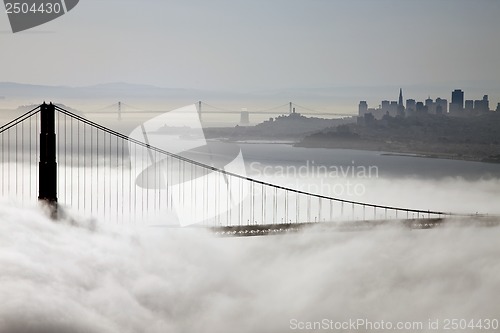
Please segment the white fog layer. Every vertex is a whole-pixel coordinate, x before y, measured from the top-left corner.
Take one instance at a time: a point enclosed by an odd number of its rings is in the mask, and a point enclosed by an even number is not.
[[[36,208],[22,209],[3,202],[0,206],[0,332],[288,332],[292,321],[306,322],[327,319],[341,321],[360,318],[398,322],[458,318],[474,319],[495,318],[500,312],[498,297],[500,293],[500,249],[497,244],[500,234],[499,227],[446,227],[429,230],[412,230],[402,227],[387,227],[361,232],[320,232],[314,229],[283,236],[240,238],[218,238],[202,230],[143,227],[106,226],[102,223],[52,221]]]

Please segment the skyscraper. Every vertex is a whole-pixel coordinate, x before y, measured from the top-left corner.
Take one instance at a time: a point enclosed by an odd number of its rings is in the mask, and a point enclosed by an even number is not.
[[[360,101],[359,106],[359,116],[362,117],[366,114],[368,110],[368,106],[366,101]]]
[[[429,95],[428,99],[425,100],[425,106],[427,109],[429,113],[435,114],[435,105],[433,100],[432,100]]]
[[[399,105],[398,104],[396,101],[391,101],[389,109],[389,115],[394,117],[397,116],[398,112]]]
[[[417,102],[416,105],[416,113],[421,114],[421,113],[425,113],[427,112],[427,108],[425,107],[423,102]]]
[[[461,89],[457,89],[452,92],[452,99],[450,105],[450,113],[458,113],[463,111],[464,105],[464,93]]]
[[[445,114],[449,113],[448,112],[448,104],[446,99],[442,99],[438,97],[436,100],[436,113]]]
[[[471,113],[473,111],[474,107],[474,101],[472,100],[465,100],[465,111]]]
[[[475,100],[474,103],[474,111],[479,112],[488,112],[489,110],[489,104],[488,95],[484,95],[482,100]]]
[[[484,95],[483,98],[483,103],[484,111],[486,112],[490,111],[489,104],[488,95]]]
[[[403,100],[402,89],[400,88],[399,98],[398,103],[397,110],[397,114],[401,116],[405,116],[405,108],[403,102]]]
[[[408,116],[413,114],[416,110],[416,101],[413,99],[407,99],[406,102],[406,115]]]
[[[390,101],[386,100],[382,100],[384,101],[381,101],[381,111],[384,116],[387,112],[388,114],[390,110]]]

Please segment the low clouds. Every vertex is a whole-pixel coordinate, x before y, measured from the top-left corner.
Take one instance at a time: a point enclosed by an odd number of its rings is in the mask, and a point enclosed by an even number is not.
[[[315,229],[284,236],[241,238],[218,238],[201,230],[143,227],[107,226],[100,221],[95,229],[88,221],[81,221],[74,225],[62,221],[54,224],[35,208],[23,209],[2,202],[0,209],[0,332],[197,332],[290,332],[290,320],[308,321],[324,319],[345,320],[361,318],[390,321],[425,321],[429,319],[460,318],[477,319],[498,317],[500,306],[496,297],[500,292],[500,271],[498,239],[500,228],[448,227],[425,231],[391,227],[362,232],[325,232]]]

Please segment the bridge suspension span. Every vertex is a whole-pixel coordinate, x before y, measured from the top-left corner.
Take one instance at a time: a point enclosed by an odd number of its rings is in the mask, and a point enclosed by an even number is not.
[[[439,211],[423,210],[347,200],[299,190],[248,177],[241,159],[241,151],[237,151],[223,164],[201,161],[188,154],[174,153],[156,144],[168,139],[141,126],[135,134],[125,135],[55,105],[45,103],[0,127],[0,193],[2,197],[23,202],[36,202],[36,198],[49,201],[77,213],[119,223],[134,223],[190,225],[195,224],[212,227],[227,227],[285,225],[295,225],[318,222],[438,219],[454,214]],[[44,119],[49,119],[50,125],[44,124]],[[196,106],[190,109],[197,115]]]

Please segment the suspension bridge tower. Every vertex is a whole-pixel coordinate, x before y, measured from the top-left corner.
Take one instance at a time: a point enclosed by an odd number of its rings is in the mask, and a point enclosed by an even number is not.
[[[55,107],[52,103],[48,104],[43,103],[40,108],[40,150],[39,173],[39,195],[38,199],[48,205],[51,211],[51,215],[55,217],[57,210],[57,172],[56,149],[55,116]]]

